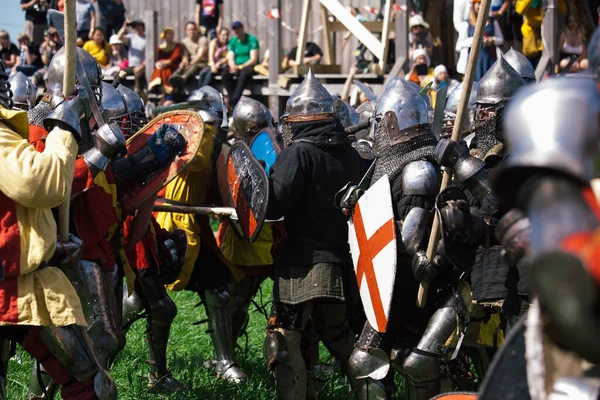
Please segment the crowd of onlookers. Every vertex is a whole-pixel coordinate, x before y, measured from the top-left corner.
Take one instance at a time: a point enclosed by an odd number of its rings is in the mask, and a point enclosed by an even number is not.
[[[153,65],[146,65],[146,36],[144,23],[139,20],[127,21],[123,0],[76,0],[76,7],[78,44],[98,60],[105,76],[115,76],[122,70],[135,77],[135,89],[141,96],[151,91],[162,95],[165,102],[172,102],[187,94],[187,87],[210,85],[216,75],[220,75],[231,107],[236,104],[254,74],[268,74],[269,62],[268,50],[261,54],[259,40],[246,30],[241,20],[233,22],[230,30],[223,25],[223,0],[196,0],[196,18],[184,24],[184,39],[177,43],[175,29],[167,27],[160,34],[161,42]],[[451,23],[455,31],[455,43],[440,43],[439,26],[428,17],[429,23],[420,13],[413,13],[409,20],[409,70],[407,78],[424,88],[431,83],[431,94],[443,84],[457,85],[460,75],[465,73],[468,56],[472,45],[476,21],[481,5],[481,0],[453,0]],[[479,79],[502,53],[514,46],[536,65],[542,53],[541,21],[543,17],[542,0],[491,0],[491,7],[474,79]],[[12,72],[20,71],[40,82],[52,57],[62,45],[61,39],[55,29],[47,24],[48,9],[64,10],[64,0],[19,0],[26,19],[23,33],[19,34],[15,45],[6,31],[0,31],[0,55]],[[560,27],[556,45],[561,59],[558,68],[574,72],[587,68],[586,44],[590,31],[585,29],[580,12],[571,0],[557,0]],[[316,43],[308,42],[305,47],[304,64],[318,64],[324,53]],[[438,47],[450,45],[456,50],[456,63],[445,64]],[[363,69],[370,61],[366,48],[361,45],[356,50],[356,68]],[[296,64],[297,46],[284,56],[281,68],[285,71]],[[356,18],[366,20],[359,9],[351,9]],[[146,68],[152,68],[151,80],[146,82]]]

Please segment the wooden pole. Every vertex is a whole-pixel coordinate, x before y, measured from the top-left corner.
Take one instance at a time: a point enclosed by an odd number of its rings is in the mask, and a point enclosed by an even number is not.
[[[335,56],[333,50],[332,41],[330,33],[328,16],[328,12],[326,8],[322,5],[320,5],[321,13],[321,18],[323,29],[323,38],[324,38],[323,42],[324,48],[325,64],[329,65],[333,65],[335,62]]]
[[[145,73],[147,82],[150,83],[154,68],[154,65],[156,61],[156,53],[158,45],[158,13],[154,10],[144,10],[143,19],[145,25],[146,43],[146,64]]]
[[[385,3],[384,13],[384,17],[382,31],[381,40],[383,45],[383,49],[382,56],[379,61],[379,75],[384,75],[387,63],[388,54],[389,46],[389,35],[392,27],[391,21],[393,1],[389,0]]]
[[[458,141],[467,111],[468,103],[474,79],[474,75],[483,39],[483,33],[488,17],[490,5],[490,0],[482,0],[477,20],[470,53],[462,91],[456,118],[451,137],[451,141]],[[429,243],[426,254],[429,261],[432,262],[435,255],[439,238],[440,228],[439,219],[437,213],[435,213]],[[425,306],[429,282],[422,281],[420,285],[417,300],[417,306],[421,308]],[[440,192],[444,190],[449,184],[452,177],[451,170],[447,168],[444,171],[442,182],[440,188]]]
[[[280,104],[278,78],[281,66],[281,17],[277,18],[271,19],[268,22],[268,36],[269,40],[268,42],[270,55],[269,64],[269,78],[268,82],[269,92],[269,108],[273,118],[278,119],[280,114]],[[281,12],[282,0],[278,0],[276,3],[276,7],[280,14]]]
[[[304,0],[303,4],[301,21],[297,46],[296,58],[296,62],[298,66],[303,65],[304,57],[304,53],[306,48],[306,44],[308,29],[308,25],[310,17],[311,7],[311,0]]]
[[[63,78],[63,94],[65,98],[73,94],[75,88],[76,76],[76,47],[77,34],[76,29],[76,0],[65,0],[64,8],[65,50],[65,74]],[[69,240],[69,227],[70,199],[71,187],[67,187],[67,194],[65,202],[59,208],[59,234],[62,241],[65,242]]]

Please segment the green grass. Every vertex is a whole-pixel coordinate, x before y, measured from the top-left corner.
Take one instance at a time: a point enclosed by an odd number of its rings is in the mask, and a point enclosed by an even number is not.
[[[200,299],[194,294],[187,291],[170,294],[178,307],[178,314],[172,326],[168,354],[168,365],[174,376],[190,389],[169,395],[161,395],[150,393],[147,387],[147,347],[144,340],[145,321],[141,320],[135,323],[128,333],[126,347],[117,359],[111,373],[118,389],[118,398],[126,400],[165,399],[181,400],[188,399],[275,399],[275,392],[272,378],[267,371],[262,351],[266,321],[264,315],[257,311],[254,306],[250,306],[250,320],[248,328],[248,353],[238,350],[237,355],[241,367],[250,377],[248,384],[244,386],[238,386],[217,379],[213,370],[204,367],[204,363],[212,358],[212,347],[206,324],[196,326],[192,323],[207,318],[203,306],[195,307]],[[26,395],[33,362],[30,357],[19,349],[17,355],[9,362],[8,399],[23,399]],[[315,382],[319,399],[349,399],[348,386],[340,382],[341,374],[322,377],[323,381]],[[263,283],[263,302],[270,300],[272,281],[268,280]],[[331,358],[325,349],[321,346],[321,362],[330,362]],[[244,348],[246,342],[242,336],[238,343]],[[260,296],[256,300],[260,303]]]

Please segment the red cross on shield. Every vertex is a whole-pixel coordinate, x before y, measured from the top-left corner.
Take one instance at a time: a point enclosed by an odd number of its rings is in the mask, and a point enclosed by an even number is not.
[[[364,193],[355,207],[349,223],[349,242],[360,294],[368,321],[379,333],[386,331],[390,311],[395,279],[397,254],[396,247],[396,231],[393,211],[390,185],[388,176],[384,175]]]

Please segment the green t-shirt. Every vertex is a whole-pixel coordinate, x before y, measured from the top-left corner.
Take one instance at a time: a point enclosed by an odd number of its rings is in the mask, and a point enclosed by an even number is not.
[[[244,41],[240,41],[236,35],[229,41],[228,50],[233,52],[236,65],[241,65],[247,62],[250,58],[250,50],[259,50],[260,46],[258,41],[256,37],[252,35],[246,33],[245,36]],[[259,62],[257,59],[257,63]]]

